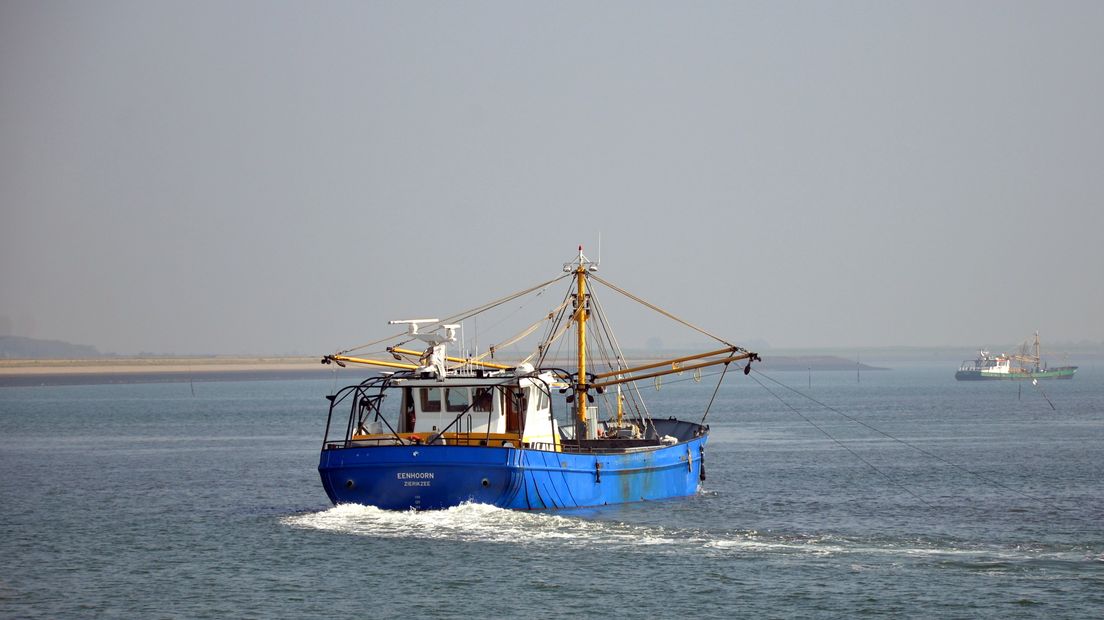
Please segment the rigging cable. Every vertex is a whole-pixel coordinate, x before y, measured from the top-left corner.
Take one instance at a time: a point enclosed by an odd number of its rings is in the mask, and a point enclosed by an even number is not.
[[[652,422],[652,416],[635,380],[629,383],[631,404],[637,418],[645,428]],[[592,298],[598,311],[598,317],[608,335],[612,346],[616,352],[618,361],[624,368],[628,368],[628,362],[612,329],[605,318],[606,314],[603,305],[596,295],[592,293]]]
[[[604,361],[604,366],[608,371],[615,372],[625,368],[621,365],[622,359],[612,350],[616,345],[610,341],[612,334],[599,312],[593,313],[597,320],[588,323],[588,329],[593,337],[590,342],[596,342],[595,348],[597,349],[599,358]],[[616,403],[610,404],[610,397],[619,393],[614,391],[602,389],[600,393],[608,412],[616,411]],[[649,427],[650,417],[647,421],[637,408],[635,399],[629,402],[630,409],[645,430]],[[592,292],[591,301],[597,301]],[[619,363],[616,367],[613,362]]]
[[[566,293],[560,306],[556,317],[550,321],[544,337],[539,343],[535,352],[536,358],[535,367],[542,367],[548,356],[549,350],[552,344],[566,332],[566,323],[564,322],[568,306],[572,297],[570,288]],[[531,355],[522,361],[527,362],[535,356]],[[561,330],[560,328],[561,324],[565,327]],[[558,350],[562,349],[562,342]]]
[[[562,308],[559,315],[549,327],[550,331],[556,333],[550,333],[544,342],[541,343],[538,348],[540,355],[535,366],[539,367],[543,367],[551,354],[551,359],[556,360],[562,359],[562,355],[565,345],[565,339],[561,338],[570,325],[570,319],[567,319],[567,307],[566,303]],[[554,354],[552,348],[553,343],[557,345]]]
[[[714,401],[729,367],[731,363],[725,363],[717,384],[701,420],[699,424],[704,425],[706,419],[711,409],[711,407]]]
[[[520,291],[440,320],[434,323],[431,331],[445,324],[460,321],[493,308],[534,291],[542,289],[572,274],[568,273]],[[405,331],[338,352],[336,355],[342,355],[397,338],[408,333]]]
[[[734,347],[738,350],[746,352],[746,349],[739,347],[688,322],[609,282],[595,275],[591,274],[591,278],[605,285],[615,291],[683,325],[726,345]]]
[[[894,441],[913,449],[959,471],[976,477],[990,484],[1062,512],[1065,509],[1041,498],[1010,487],[995,480],[950,461],[911,443],[891,435],[869,424],[855,418],[769,376],[757,369],[753,369],[755,373],[782,387],[819,405],[847,419]],[[768,388],[768,392],[773,393]]]
[[[544,315],[534,323],[530,325],[517,334],[500,343],[490,346],[486,352],[472,358],[472,361],[480,361],[489,355],[503,348],[510,346],[527,337],[538,329],[544,321],[552,320],[554,316],[567,302],[565,301],[560,308],[557,308]],[[533,356],[531,355],[522,362],[528,361]]]
[[[853,456],[861,461],[892,484],[903,490],[917,500],[931,508],[936,507],[922,498],[905,486],[884,472],[850,448],[844,443],[840,441],[784,400],[777,394],[761,382],[758,378],[753,376],[752,379],[778,400],[785,406],[838,445],[846,450]]]
[[[615,358],[620,367],[616,368],[611,367],[611,370],[620,370],[628,367],[628,362],[618,341],[606,318],[606,313],[602,304],[591,288],[590,296],[596,310],[595,315],[609,344],[615,355],[609,357]],[[630,407],[645,430],[650,426],[655,427],[650,411],[639,390],[636,381],[630,381],[629,386],[629,395]]]

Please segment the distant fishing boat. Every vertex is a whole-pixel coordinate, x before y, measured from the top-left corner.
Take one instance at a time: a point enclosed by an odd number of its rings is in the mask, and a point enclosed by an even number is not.
[[[449,319],[395,320],[409,330],[392,338],[425,343],[424,351],[389,345],[384,351],[392,359],[371,359],[349,356],[354,349],[323,357],[323,364],[364,364],[389,370],[332,394],[318,470],[327,495],[333,503],[354,503],[395,510],[448,508],[466,502],[485,503],[505,508],[533,510],[583,507],[693,495],[705,479],[705,447],[710,427],[704,423],[712,398],[699,423],[648,412],[634,383],[674,373],[691,372],[700,381],[702,368],[723,365],[720,380],[732,362],[746,361],[745,375],[759,355],[709,334],[679,319],[675,320],[721,342],[722,349],[630,367],[618,346],[591,286],[595,281],[668,317],[674,316],[599,278],[580,246],[578,257],[557,278]],[[559,304],[518,334],[474,356],[449,356],[447,346],[455,341],[460,321],[569,277],[571,285]],[[546,334],[526,358],[509,362],[488,359],[543,327]],[[561,368],[548,356],[554,342],[562,348],[567,342],[575,368]]]
[[[1019,353],[1009,355],[1005,354],[994,355],[985,350],[980,350],[976,359],[964,361],[954,376],[959,381],[977,380],[1025,380],[1048,379],[1072,379],[1078,368],[1077,366],[1064,366],[1049,368],[1042,362],[1039,332],[1034,333],[1033,353],[1027,342],[1021,345]]]

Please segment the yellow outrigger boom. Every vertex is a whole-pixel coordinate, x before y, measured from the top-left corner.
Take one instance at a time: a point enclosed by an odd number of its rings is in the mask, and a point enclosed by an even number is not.
[[[594,379],[602,379],[641,371],[664,366],[671,365],[671,372],[680,372],[689,368],[680,366],[681,362],[711,357],[724,354],[734,354],[742,350],[734,346],[719,350],[661,361],[631,368],[628,368],[610,372],[595,374]],[[733,361],[746,358],[746,354],[745,356],[726,360],[729,361]],[[718,360],[710,363],[719,363],[725,360]]]
[[[342,366],[347,362],[356,364],[371,365],[393,368],[412,370],[419,368],[417,365],[406,363],[381,360],[375,360],[339,355],[327,355],[322,358],[321,363],[326,365],[332,362]]]
[[[468,359],[449,356],[445,356],[445,360],[450,362],[462,364],[468,364],[485,368],[504,370],[511,370],[513,366],[481,361],[469,358]],[[420,356],[424,354],[418,351],[406,349],[398,347],[388,347],[388,352],[405,355]]]
[[[378,360],[338,355],[329,355],[322,358],[322,364],[337,363],[340,367],[346,363],[351,363],[365,365],[370,365],[408,370],[415,370],[422,367],[416,364],[384,360]],[[508,370],[514,367],[500,364],[453,357],[446,357],[446,361],[500,370]],[[387,351],[398,354],[422,356],[421,352],[391,346]]]
[[[614,376],[621,377],[607,381],[596,381],[590,385],[599,388],[661,376],[685,371],[698,369],[719,364],[727,364],[745,359],[758,360],[758,355],[751,353],[744,353],[688,365],[682,365],[678,362],[689,359],[698,359],[717,354],[711,353],[665,361],[615,372],[604,373],[595,377],[607,377]],[[624,375],[642,370],[660,367],[670,365],[670,368],[642,375],[624,376]]]

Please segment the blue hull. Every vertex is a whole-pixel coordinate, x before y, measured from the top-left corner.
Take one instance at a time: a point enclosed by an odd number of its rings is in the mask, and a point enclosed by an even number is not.
[[[611,453],[568,453],[504,447],[425,445],[369,446],[326,449],[321,454],[319,472],[327,494],[333,503],[354,503],[395,510],[420,509],[442,509],[468,502],[489,504],[508,509],[537,510],[586,507],[694,495],[704,479],[702,467],[707,434],[678,444],[635,451]]]

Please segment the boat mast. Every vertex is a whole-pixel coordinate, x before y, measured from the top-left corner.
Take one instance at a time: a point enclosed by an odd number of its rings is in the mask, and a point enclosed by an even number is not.
[[[748,360],[748,364],[744,369],[744,374],[751,373],[750,361],[761,361],[758,354],[725,342],[725,348],[705,353],[695,354],[634,367],[622,367],[606,372],[595,373],[593,383],[588,380],[586,352],[586,324],[590,314],[589,305],[591,296],[588,290],[588,280],[599,265],[590,261],[583,253],[583,249],[580,244],[578,258],[573,262],[564,264],[563,271],[575,275],[574,312],[572,317],[577,333],[577,371],[573,397],[576,407],[577,432],[586,432],[588,418],[589,390],[594,389],[601,393],[606,387],[722,364],[727,365],[735,361]],[[671,318],[715,339],[719,339],[612,285],[597,276],[592,276],[598,281]],[[643,371],[653,371],[642,374],[636,374]],[[619,398],[619,417],[621,403]],[[694,362],[687,365],[683,362]]]
[[[580,244],[575,274],[576,278],[576,296],[575,300],[576,310],[575,318],[577,333],[578,377],[575,393],[577,408],[577,419],[582,428],[586,428],[587,419],[588,389],[586,370],[586,321],[588,317],[586,283],[586,276],[590,263],[583,253],[583,248]]]

